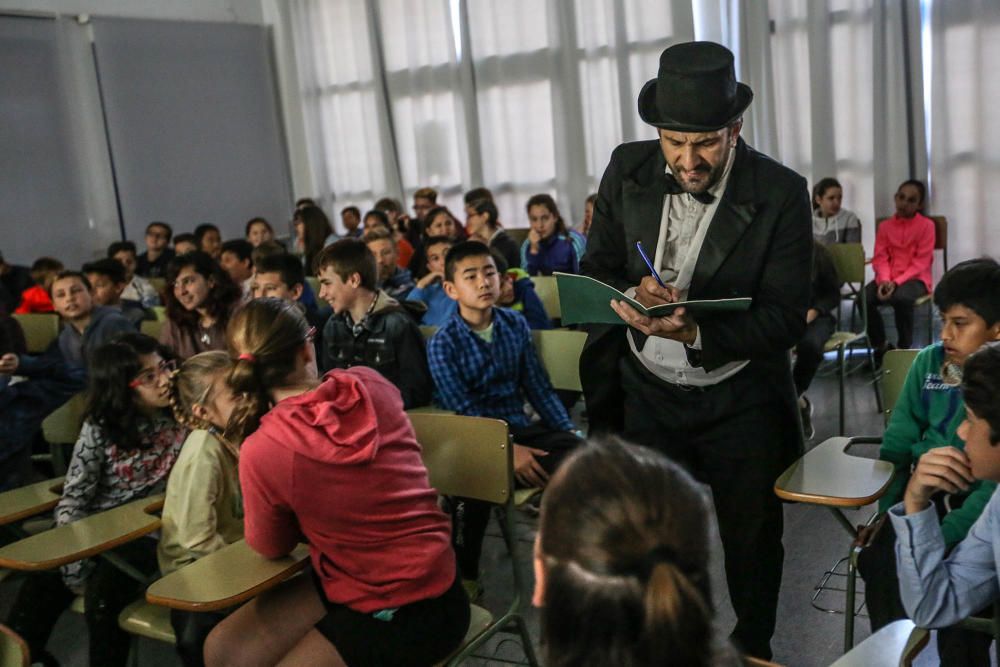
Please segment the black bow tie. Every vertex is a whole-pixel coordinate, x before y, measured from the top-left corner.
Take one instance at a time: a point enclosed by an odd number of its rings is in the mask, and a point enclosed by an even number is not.
[[[666,189],[667,193],[672,195],[689,194],[699,202],[706,205],[710,204],[714,201],[715,197],[706,190],[699,193],[694,193],[686,192],[672,174],[664,172],[664,180],[666,184]]]

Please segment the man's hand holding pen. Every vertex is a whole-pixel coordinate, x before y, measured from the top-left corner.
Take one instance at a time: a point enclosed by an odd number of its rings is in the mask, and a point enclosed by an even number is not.
[[[626,323],[649,336],[657,336],[678,341],[691,346],[697,338],[697,324],[685,315],[686,309],[682,307],[677,308],[671,315],[660,317],[648,317],[637,311],[624,301],[612,300],[611,306]],[[669,284],[661,286],[654,276],[650,275],[643,278],[634,295],[635,300],[647,308],[679,301],[681,296],[680,290]]]

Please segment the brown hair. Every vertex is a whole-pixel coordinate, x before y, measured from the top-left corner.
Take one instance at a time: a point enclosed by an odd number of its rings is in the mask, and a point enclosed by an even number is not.
[[[227,381],[235,393],[244,395],[235,409],[224,435],[236,442],[241,442],[259,426],[260,419],[272,406],[271,390],[283,386],[290,373],[295,371],[298,352],[308,338],[310,327],[298,306],[277,298],[264,298],[251,301],[234,316],[228,325],[227,338],[230,353],[237,358]]]
[[[220,374],[229,373],[233,367],[233,362],[225,351],[214,350],[197,354],[188,359],[171,375],[170,392],[170,406],[176,421],[190,429],[201,429],[211,431],[236,458],[238,458],[238,448],[220,435],[216,427],[193,414],[193,406],[209,403],[213,384]]]
[[[530,213],[530,209],[534,206],[544,206],[556,219],[556,235],[568,236],[568,230],[555,201],[552,196],[546,193],[540,193],[532,196],[528,199],[526,206],[526,212]]]
[[[308,272],[314,265],[314,258],[324,247],[327,238],[333,233],[333,229],[325,213],[318,206],[306,206],[297,210],[293,220],[302,222],[304,226],[304,264]]]
[[[328,266],[332,267],[336,275],[346,282],[353,273],[358,273],[361,279],[361,287],[371,290],[377,289],[378,270],[375,258],[364,241],[352,238],[347,238],[339,240],[323,249],[317,256],[315,262],[315,269],[317,274]]]
[[[430,200],[432,204],[436,203],[438,192],[434,188],[424,187],[416,190],[413,195],[413,199],[421,198]]]
[[[64,270],[64,265],[57,259],[50,257],[40,257],[33,262],[29,272],[32,279],[36,284],[44,287],[46,282],[54,282]]]
[[[686,471],[658,453],[611,437],[592,441],[563,464],[544,494],[539,532],[540,550],[546,573],[541,628],[548,666],[648,665],[710,665],[715,657],[708,579],[708,505],[703,492]]]

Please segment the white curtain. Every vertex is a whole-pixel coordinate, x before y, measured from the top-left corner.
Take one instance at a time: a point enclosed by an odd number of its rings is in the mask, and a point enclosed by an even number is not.
[[[1000,104],[1000,79],[995,68],[1000,60],[1000,5],[994,0],[966,0],[959,2],[936,0],[930,10],[931,60],[930,133],[933,212],[947,216],[949,220],[949,259],[952,266],[959,260],[988,255],[1000,258],[1000,225],[997,221],[1000,208],[1000,190],[996,186],[1000,173],[1000,128],[995,120]]]
[[[669,44],[694,38],[692,5],[651,0],[513,0],[501,3],[488,0],[295,0],[290,4],[311,164],[321,200],[335,209],[350,203],[365,207],[384,194],[409,199],[416,187],[434,186],[444,203],[460,214],[462,190],[483,184],[494,191],[503,221],[509,226],[526,226],[525,199],[538,191],[554,194],[568,223],[580,221],[585,197],[596,188],[614,146],[623,141],[655,137],[655,131],[640,121],[635,107],[638,90],[657,70],[659,53]]]
[[[921,156],[924,152],[921,74],[919,46],[919,3],[908,0],[770,0],[769,9],[774,31],[771,36],[773,85],[769,87],[773,114],[769,114],[776,127],[776,142],[770,154],[805,176],[811,185],[824,176],[834,176],[844,185],[844,207],[856,211],[863,223],[863,240],[870,253],[874,244],[874,219],[893,214],[893,195],[899,183],[913,176],[926,179],[926,162]],[[917,100],[907,112],[907,99]],[[904,23],[910,40],[904,40]]]

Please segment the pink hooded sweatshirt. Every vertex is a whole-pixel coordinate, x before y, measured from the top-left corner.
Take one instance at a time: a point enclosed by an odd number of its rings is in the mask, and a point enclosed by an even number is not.
[[[875,251],[872,264],[877,284],[890,280],[900,285],[910,280],[917,279],[924,283],[928,292],[932,292],[932,277],[931,273],[935,240],[935,226],[932,220],[916,212],[912,219],[899,218],[897,214],[879,224],[875,242]]]
[[[312,566],[322,582],[328,600],[364,613],[393,608],[442,595],[456,578],[455,556],[450,543],[450,519],[438,508],[436,492],[431,488],[411,424],[403,410],[400,392],[376,371],[362,366],[329,372],[316,389],[280,402],[262,418],[260,428],[242,443],[239,471],[245,510],[245,539],[254,550],[271,559],[285,555],[300,541],[309,542]]]

